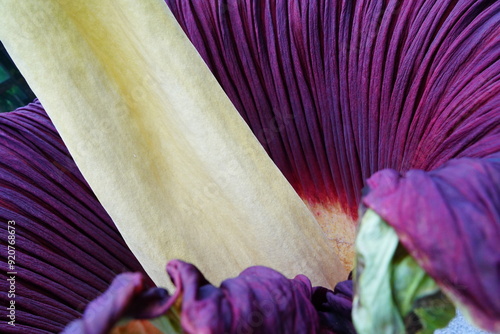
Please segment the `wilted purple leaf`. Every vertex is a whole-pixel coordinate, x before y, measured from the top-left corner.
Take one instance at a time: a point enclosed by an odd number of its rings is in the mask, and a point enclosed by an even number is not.
[[[425,270],[456,303],[462,307],[469,319],[482,328],[495,332],[500,331],[500,250],[499,242],[500,238],[500,156],[497,154],[483,159],[463,158],[450,161],[440,168],[430,172],[412,170],[402,176],[393,170],[384,170],[371,177],[368,182],[370,190],[363,202],[375,211],[395,229],[401,242],[409,252]]]
[[[101,296],[89,305],[85,311],[83,318],[74,322],[66,329],[65,333],[104,333],[113,327],[119,319],[130,318],[150,318],[164,314],[172,308],[180,314],[180,323],[184,333],[255,333],[312,333],[354,333],[350,314],[352,305],[352,281],[341,282],[334,291],[318,287],[313,289],[309,280],[304,276],[298,276],[294,279],[288,279],[274,270],[264,267],[251,267],[242,272],[238,277],[228,279],[222,282],[219,288],[210,284],[195,266],[178,260],[173,260],[167,266],[167,270],[177,290],[170,298],[163,290],[156,288],[144,291],[139,274],[123,274],[117,277],[109,289]]]
[[[2,223],[0,227],[2,269],[0,276],[2,294],[0,298],[2,305],[8,305],[11,299],[15,301],[16,312],[15,327],[2,323],[2,333],[40,333],[59,332],[69,322],[79,316],[87,304],[105,290],[116,275],[125,271],[142,271],[141,267],[126,245],[109,217],[83,178],[54,127],[39,102],[35,102],[14,112],[0,114],[0,219]],[[7,268],[7,223],[10,219],[15,221],[15,264],[13,270]],[[8,298],[7,275],[11,271],[17,272],[15,282],[15,298]],[[8,320],[6,307],[2,307],[0,313],[2,321]],[[148,284],[153,284],[148,278]]]

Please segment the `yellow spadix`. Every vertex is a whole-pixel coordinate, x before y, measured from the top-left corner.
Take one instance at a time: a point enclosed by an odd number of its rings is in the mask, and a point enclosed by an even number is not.
[[[333,287],[335,283],[346,278],[345,271],[334,252],[330,249],[320,228],[309,211],[267,155],[228,99],[165,5],[161,0],[1,0],[0,5],[0,38],[51,117],[82,173],[118,227],[127,243],[157,285],[170,286],[164,270],[167,261],[176,258],[195,263],[214,284],[252,265],[267,265],[289,276],[305,274],[317,284]]]

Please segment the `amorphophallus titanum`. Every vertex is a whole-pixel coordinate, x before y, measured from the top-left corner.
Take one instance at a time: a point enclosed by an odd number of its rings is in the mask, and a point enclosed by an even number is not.
[[[0,116],[0,134],[3,144],[0,148],[2,163],[0,202],[0,218],[17,222],[16,256],[17,280],[15,286],[14,326],[2,323],[2,333],[56,333],[85,309],[84,317],[65,328],[65,333],[105,333],[118,319],[131,317],[150,318],[163,314],[182,297],[183,327],[207,329],[209,325],[219,327],[225,323],[234,324],[238,331],[260,325],[261,331],[286,332],[318,328],[351,329],[350,312],[352,301],[352,281],[343,282],[334,292],[323,288],[313,288],[306,277],[289,280],[273,270],[263,267],[247,269],[237,278],[226,282],[219,290],[209,284],[194,267],[174,261],[169,266],[177,294],[170,298],[165,290],[154,288],[138,274],[126,274],[117,277],[108,291],[86,307],[89,302],[100,294],[117,274],[123,271],[143,271],[124,243],[112,222],[89,188],[38,101],[14,112]],[[146,321],[128,323],[127,330],[151,330],[155,327]],[[181,320],[173,312],[172,324],[161,317],[169,325],[176,325]],[[9,302],[8,295],[2,295],[2,301]],[[246,311],[240,308],[249,305]],[[221,313],[225,315],[218,317],[213,316]],[[120,326],[116,333],[124,330]]]
[[[498,89],[498,18],[499,4],[493,1],[431,1],[287,2],[283,1],[193,2],[167,1],[174,13],[237,107],[285,175],[318,215],[354,217],[364,180],[377,171],[389,167],[402,172],[414,168],[426,170],[435,169],[452,158],[484,158],[499,151]],[[147,197],[139,202],[134,189],[148,188],[157,195],[150,173],[158,167],[147,162],[146,156],[160,157],[187,138],[193,141],[193,151],[212,143],[203,127],[221,123],[206,110],[195,117],[188,114],[191,101],[167,102],[166,97],[181,98],[180,86],[190,87],[189,98],[216,99],[209,77],[197,77],[203,71],[189,56],[189,66],[171,68],[163,64],[178,64],[179,58],[171,58],[172,50],[165,50],[174,31],[161,28],[168,16],[166,9],[153,1],[136,4],[123,0],[114,7],[105,3],[33,2],[18,3],[7,1],[2,9],[4,26],[1,37],[48,110],[61,110],[60,117],[51,115],[87,179],[115,221],[131,219],[130,210],[142,221],[141,211],[170,203],[187,210],[190,223],[201,213],[192,211],[192,203],[182,202],[171,196]],[[396,209],[394,203],[425,203],[431,190],[424,188],[412,195],[398,193],[398,177],[370,184],[372,191],[364,201],[392,225],[398,226],[400,235],[409,235],[416,241],[427,236],[400,228],[407,225],[420,230],[463,202],[482,214],[464,214],[469,225],[471,217],[479,217],[486,227],[477,231],[485,240],[481,253],[476,255],[473,248],[435,248],[457,261],[478,257],[474,276],[483,290],[493,290],[472,304],[483,304],[481,326],[494,330],[498,325],[498,303],[493,299],[498,293],[498,248],[494,242],[498,234],[498,167],[494,159],[483,162],[490,172],[483,174],[490,184],[454,178],[439,200],[448,205],[402,205]],[[227,152],[242,152],[239,128],[232,136],[221,137],[214,146],[219,148],[180,159],[181,171],[166,170],[167,175],[179,177],[188,190],[198,189],[186,175],[196,159],[210,165],[206,168],[220,177],[201,190],[202,196],[194,198],[202,210],[219,201],[235,177],[235,188],[243,181],[235,172],[220,175],[224,164],[210,163],[214,159],[226,160],[235,170],[245,165]],[[257,194],[231,208],[237,211],[248,209],[253,222],[263,216],[261,211],[247,207],[248,202],[269,204],[271,213],[286,200],[254,202],[268,185],[266,180],[257,185],[252,177],[249,187]],[[189,120],[176,125],[189,127],[198,121],[200,126],[189,131],[164,134],[163,110],[171,105]],[[98,144],[114,140],[114,148],[120,148],[129,134],[136,137],[139,146],[137,152],[110,152],[104,146],[87,147],[79,138],[95,137]],[[341,245],[352,240],[353,223],[329,224],[348,230],[333,236]],[[445,280],[421,263],[444,288],[456,289],[456,277]],[[368,202],[379,187],[388,187],[379,198],[396,193],[386,203]],[[477,282],[467,277],[462,298],[469,300]],[[243,160],[257,159],[258,146],[245,143],[243,153],[253,153]],[[417,260],[424,246],[415,247],[403,237],[402,242]],[[144,237],[146,231],[137,231],[136,221],[121,232]],[[196,245],[215,262],[220,262],[221,244],[213,253]],[[446,218],[451,230],[460,227],[456,212]],[[202,260],[194,260],[208,274],[219,269]],[[268,255],[269,264],[289,275],[288,268],[279,268],[281,260]],[[109,191],[108,200],[117,206],[113,209],[100,194],[112,189],[113,181],[122,192]],[[303,261],[298,269],[313,279],[320,279],[306,269],[312,261]],[[462,196],[456,182],[466,182],[472,197]],[[45,62],[54,49],[63,62]],[[296,203],[283,210],[293,216],[301,205]],[[161,152],[136,153],[151,147],[155,142]],[[137,242],[135,250],[139,258],[156,255],[140,253],[141,242]],[[89,165],[96,161],[109,162],[108,169]],[[300,236],[307,250],[314,237]],[[234,250],[234,257],[241,262],[248,254]],[[293,234],[281,221],[278,225],[285,235]],[[120,177],[110,173],[117,166],[124,167]],[[242,232],[232,230],[230,240],[235,241]],[[307,258],[306,254],[289,254],[294,260]],[[148,268],[159,277],[162,266]],[[203,90],[191,87],[192,82],[205,85]],[[129,118],[146,117],[144,121],[128,122]],[[125,124],[124,137],[113,132],[124,129],[119,124]],[[215,138],[225,132],[216,125]],[[154,133],[154,129],[163,134],[143,136],[141,132]],[[397,210],[404,212],[394,218],[389,212]],[[73,90],[60,93],[70,82]],[[269,234],[275,239],[280,233],[273,229]],[[135,165],[138,175],[126,170]],[[170,71],[176,73],[169,78],[161,77]],[[143,109],[141,103],[149,104],[153,109]],[[416,212],[416,207],[424,208],[430,212]],[[70,122],[66,117],[83,117]],[[121,155],[122,163],[112,162]],[[89,155],[80,158],[78,150]],[[112,116],[114,110],[126,110]],[[444,265],[431,262],[433,268]],[[316,265],[319,271],[327,267]]]

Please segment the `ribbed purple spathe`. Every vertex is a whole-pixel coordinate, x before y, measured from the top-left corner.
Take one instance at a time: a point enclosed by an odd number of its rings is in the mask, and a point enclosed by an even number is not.
[[[250,126],[271,157],[302,197],[313,202],[338,204],[355,219],[365,180],[380,169],[389,168],[402,172],[412,169],[432,170],[455,157],[482,157],[500,150],[500,2],[492,0],[416,0],[408,1],[386,0],[204,0],[165,0],[173,13],[238,110]]]
[[[83,178],[54,127],[39,102],[35,102],[14,112],[0,114],[0,238],[2,242],[0,250],[1,263],[0,280],[0,303],[1,333],[58,333],[70,321],[80,316],[88,303],[106,290],[116,275],[125,271],[142,271],[141,266],[126,245],[109,217]],[[7,325],[6,307],[12,298],[8,298],[7,272],[12,271],[7,266],[7,223],[10,219],[15,221],[15,269],[17,273],[15,283],[16,327]]]

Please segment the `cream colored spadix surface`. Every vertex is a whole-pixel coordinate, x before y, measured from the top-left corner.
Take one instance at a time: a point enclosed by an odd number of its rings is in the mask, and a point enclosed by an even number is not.
[[[160,0],[0,0],[0,38],[49,114],[86,179],[116,224],[131,249],[157,284],[170,286],[164,269],[168,260],[177,258],[194,263],[216,284],[251,265],[267,265],[290,277],[306,273],[315,284],[331,286],[347,277],[336,255],[328,246],[320,228],[309,211],[263,150],[179,27],[165,4]]]

